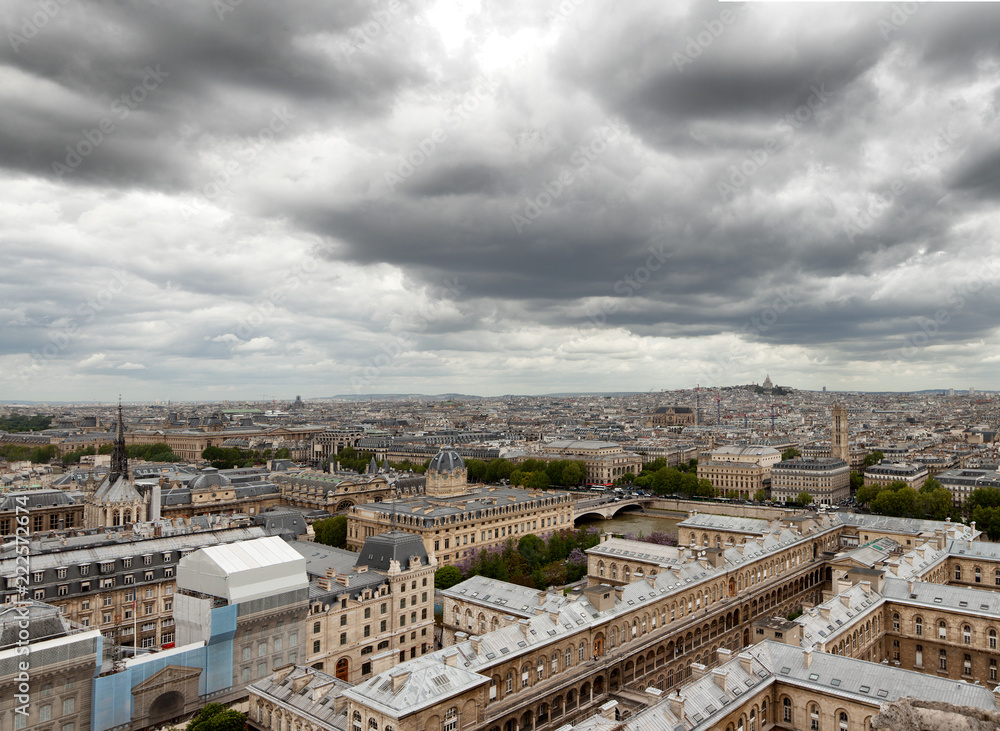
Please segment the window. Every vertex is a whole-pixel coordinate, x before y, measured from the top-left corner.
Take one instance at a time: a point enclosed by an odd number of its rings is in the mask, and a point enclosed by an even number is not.
[[[361,716],[359,711],[355,711],[352,718],[352,731],[361,731],[362,728],[361,723]]]
[[[840,711],[838,718],[838,725],[839,731],[847,731],[849,726],[848,717],[846,712]]]
[[[380,632],[385,632],[387,628],[387,625],[386,620],[381,620],[380,623]]]
[[[915,650],[915,666],[919,668],[923,666],[922,645],[916,645]]]
[[[565,652],[565,667],[568,668],[571,666],[572,660],[572,648],[567,648]]]
[[[505,693],[508,694],[512,693],[513,689],[513,672],[508,672],[506,676],[505,683]]]
[[[268,650],[268,646],[267,641],[263,641],[258,643],[258,658],[266,655]]]
[[[368,727],[370,731],[378,731],[378,721],[374,718],[369,718]]]
[[[943,640],[947,638],[947,626],[945,620],[940,620],[938,624],[938,637]]]
[[[922,636],[922,632],[923,626],[922,618],[918,616],[914,619],[914,623],[915,635]]]
[[[811,731],[819,731],[820,727],[819,716],[819,710],[817,705],[814,704],[810,706],[810,727]]]
[[[997,665],[996,660],[991,659],[989,667],[989,677],[991,681],[996,681],[998,676],[997,675]]]
[[[371,633],[371,625],[365,625],[364,628],[364,637],[370,637]]]
[[[257,677],[259,678],[263,677],[266,673],[266,662],[258,662],[257,667]]]
[[[963,674],[967,676],[972,675],[972,668],[971,655],[965,653],[963,663]]]
[[[249,645],[242,647],[242,661],[249,661],[251,658],[251,647]]]
[[[942,649],[939,654],[939,670],[947,670],[947,655],[946,651]]]
[[[321,631],[321,623],[319,622],[315,622],[313,626],[313,632],[314,634],[322,632]]]
[[[975,567],[974,572],[974,583],[981,583],[982,575],[981,577],[982,572],[980,567]]]
[[[47,721],[51,720],[51,710],[52,708],[50,704],[46,704],[39,707],[39,721]]]
[[[371,609],[370,607],[366,607],[364,611],[364,618],[366,619],[370,619],[371,617]]]
[[[536,670],[536,681],[540,681],[544,679],[544,660],[539,659]]]
[[[579,646],[578,655],[578,662],[583,663],[585,660],[585,653],[586,651],[585,646],[585,642],[582,641]]]
[[[72,720],[68,722],[64,723],[60,726],[61,731],[75,731],[75,724]]]
[[[530,680],[529,682],[530,669],[528,665],[523,665],[521,673],[521,688],[528,688]]]
[[[164,576],[165,578],[169,578],[173,577],[174,571],[173,567],[166,567],[164,570]]]
[[[346,645],[347,643],[347,633],[345,632],[340,634],[340,645]]]
[[[143,558],[143,564],[149,566],[147,565],[151,565],[152,561],[152,556],[150,555],[144,555]]]
[[[319,653],[320,651],[321,644],[319,640],[315,640],[313,643],[313,653]]]
[[[898,613],[894,613],[892,619],[892,628],[894,632],[900,632],[900,617]]]
[[[340,618],[340,626],[346,626],[347,624],[347,616],[346,614],[342,614]]]
[[[997,633],[995,629],[989,629],[989,649],[993,650],[997,650]]]
[[[967,645],[971,645],[971,627],[968,625],[963,625],[963,643]]]
[[[443,731],[456,731],[457,727],[457,708],[453,706],[448,709],[445,715]]]
[[[123,564],[123,568],[127,568],[125,569],[131,568],[132,564],[132,558],[125,558],[123,559],[122,560]]]
[[[961,580],[962,576],[962,571],[961,566],[957,565],[955,567],[955,580]]]
[[[790,699],[786,697],[783,700],[783,722],[788,724],[792,723],[792,705]]]

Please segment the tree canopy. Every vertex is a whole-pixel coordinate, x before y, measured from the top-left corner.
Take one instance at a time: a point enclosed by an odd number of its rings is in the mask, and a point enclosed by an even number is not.
[[[314,536],[314,540],[318,543],[331,546],[338,548],[345,548],[347,539],[347,516],[343,515],[338,515],[327,519],[319,520],[313,523]]]
[[[789,460],[802,456],[799,449],[792,447],[787,449],[782,452],[781,457],[782,461]]]
[[[9,416],[0,418],[0,431],[15,432],[42,431],[50,427],[52,421],[51,417],[38,414],[32,416],[28,416],[20,414],[13,414]]]

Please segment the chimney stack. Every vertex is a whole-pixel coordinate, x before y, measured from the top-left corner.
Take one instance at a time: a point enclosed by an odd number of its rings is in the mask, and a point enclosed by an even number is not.
[[[671,713],[679,720],[683,722],[684,718],[684,710],[685,702],[684,698],[680,696],[679,689],[677,693],[669,697],[669,705]]]

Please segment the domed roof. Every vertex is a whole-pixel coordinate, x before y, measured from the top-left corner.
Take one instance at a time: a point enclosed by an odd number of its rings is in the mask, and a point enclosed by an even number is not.
[[[433,470],[437,471],[450,472],[456,469],[465,469],[465,465],[461,456],[455,450],[443,450],[432,458],[428,466],[428,471]]]
[[[191,480],[188,484],[189,489],[194,490],[202,490],[228,486],[232,483],[227,477],[219,473],[218,468],[205,468],[201,473]]]

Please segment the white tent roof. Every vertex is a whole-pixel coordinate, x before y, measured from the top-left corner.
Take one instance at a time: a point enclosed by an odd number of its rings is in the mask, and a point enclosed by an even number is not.
[[[178,566],[177,587],[225,599],[231,604],[309,587],[304,558],[278,536],[257,539],[203,548],[182,558]]]

